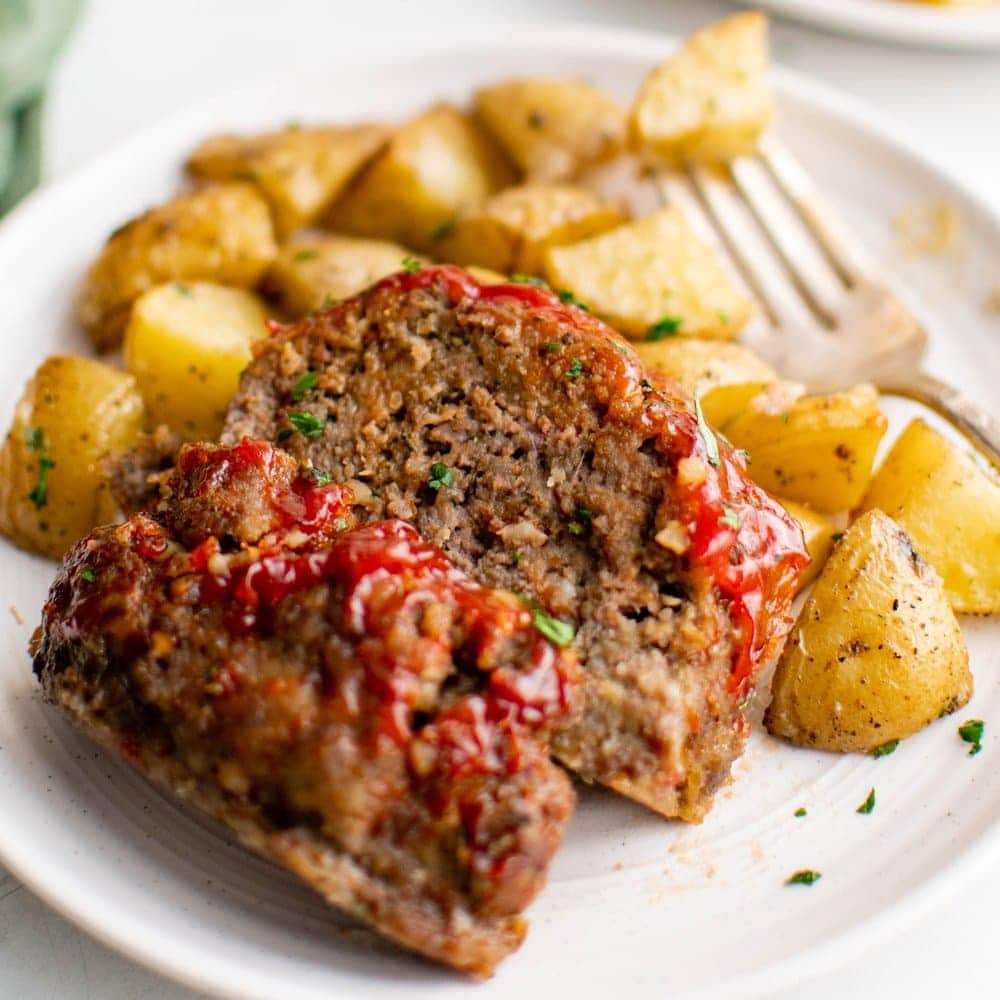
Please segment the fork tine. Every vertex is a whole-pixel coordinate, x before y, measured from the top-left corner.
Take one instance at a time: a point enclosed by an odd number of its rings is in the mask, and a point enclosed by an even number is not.
[[[827,255],[774,180],[765,164],[756,158],[741,157],[729,163],[730,175],[761,229],[770,242],[800,294],[825,326],[832,328],[842,305],[845,287],[838,273],[831,265]]]
[[[757,294],[775,325],[792,330],[812,329],[817,326],[814,315],[788,279],[786,271],[745,203],[731,183],[709,168],[693,166],[688,172],[699,198],[700,206],[712,222],[726,249]]]
[[[797,210],[804,223],[827,254],[829,261],[849,287],[853,287],[861,281],[866,273],[872,273],[872,262],[864,248],[830,210],[807,172],[785,146],[770,134],[759,139],[758,150],[759,157],[767,166],[777,184]]]

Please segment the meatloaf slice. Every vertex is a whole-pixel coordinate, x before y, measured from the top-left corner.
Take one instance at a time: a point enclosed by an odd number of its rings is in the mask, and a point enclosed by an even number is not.
[[[800,530],[776,503],[746,478],[743,459],[707,427],[695,405],[664,378],[643,371],[631,346],[584,310],[528,283],[482,286],[456,267],[435,267],[387,278],[359,297],[285,328],[260,345],[230,408],[223,439],[234,442],[247,433],[281,443],[290,453],[336,479],[364,483],[374,516],[402,517],[482,583],[524,593],[576,628],[576,647],[585,666],[586,713],[560,730],[553,743],[558,756],[587,781],[600,781],[668,816],[700,821],[744,744],[747,728],[741,708],[759,669],[776,651],[789,626],[788,612],[800,568],[807,562]]]
[[[354,526],[351,491],[317,476],[298,478],[294,460],[268,444],[246,440],[232,448],[193,445],[182,449],[157,509],[92,533],[72,549],[51,590],[34,644],[34,665],[46,695],[95,739],[121,753],[140,770],[230,826],[245,844],[295,872],[330,902],[416,952],[482,975],[520,943],[526,925],[519,914],[541,888],[575,798],[568,778],[550,759],[546,739],[553,724],[569,720],[579,702],[575,659],[539,633],[547,619],[512,595],[475,584],[403,521],[390,520]]]

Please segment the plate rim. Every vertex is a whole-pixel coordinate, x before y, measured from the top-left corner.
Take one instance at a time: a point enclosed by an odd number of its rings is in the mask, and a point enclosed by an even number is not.
[[[1000,47],[1000,8],[936,10],[931,7],[920,8],[915,4],[898,3],[899,10],[872,6],[871,10],[855,6],[856,0],[850,0],[850,7],[816,6],[814,0],[737,0],[741,5],[764,9],[776,16],[811,26],[815,29],[831,29],[843,34],[901,45],[939,50],[966,51],[983,53]]]
[[[1000,818],[960,853],[915,887],[904,891],[892,902],[854,926],[796,955],[708,986],[678,993],[682,997],[759,995],[819,976],[907,930],[941,898],[952,895],[1000,854]],[[522,49],[567,53],[584,52],[656,62],[679,43],[678,36],[661,32],[593,26],[518,25],[502,32],[490,27],[457,27],[382,39],[351,39],[349,48],[336,49],[338,68],[363,62],[389,63],[394,56],[435,54],[457,49],[518,46]],[[64,898],[58,883],[47,880],[43,866],[32,863],[15,838],[4,837],[5,826],[0,823],[0,863],[47,905],[83,931],[124,956],[178,984],[218,996],[258,996],[250,982],[233,982],[231,970],[210,971],[211,961],[188,966],[136,933],[126,917],[98,899]],[[145,150],[169,142],[169,137],[190,127],[214,107],[235,105],[241,97],[270,84],[289,86],[293,81],[331,76],[331,69],[309,63],[294,70],[254,75],[235,86],[193,101],[92,157],[32,193],[0,223],[0,259],[10,251],[50,202],[73,197],[74,191],[85,190],[113,164],[132,157],[141,160]],[[1000,243],[1000,210],[928,154],[907,129],[871,105],[805,75],[776,65],[773,72],[776,93],[809,103],[895,153],[913,161],[934,178],[944,192],[967,204]]]

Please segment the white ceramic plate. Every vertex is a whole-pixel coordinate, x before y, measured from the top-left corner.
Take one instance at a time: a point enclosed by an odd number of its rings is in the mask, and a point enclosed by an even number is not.
[[[844,32],[894,42],[944,48],[988,49],[1000,47],[1000,6],[975,8],[931,5],[904,0],[751,0],[750,5],[811,24]]]
[[[475,986],[345,925],[290,877],[235,847],[219,829],[161,795],[116,760],[94,749],[40,702],[25,650],[54,567],[2,543],[0,657],[0,859],[44,899],[97,937],[165,974],[212,993],[257,997],[402,997],[549,995],[555,982],[582,999],[615,996],[662,998],[696,990],[722,996],[776,986],[832,965],[897,927],[1000,843],[1000,771],[994,765],[993,729],[1000,729],[1000,644],[995,622],[967,623],[979,690],[962,716],[987,719],[987,745],[980,757],[968,758],[950,719],[933,726],[882,760],[794,750],[758,733],[709,819],[699,828],[670,824],[610,794],[585,790],[548,886],[532,909],[529,939],[489,983]],[[526,32],[510,40],[479,37],[414,41],[408,50],[331,54],[332,69],[244,89],[159,126],[31,199],[0,228],[0,303],[6,358],[0,379],[4,423],[27,374],[49,351],[85,348],[72,319],[72,295],[86,264],[115,225],[174,190],[183,154],[203,135],[226,127],[255,128],[296,118],[402,117],[438,96],[464,100],[476,82],[517,72],[562,73],[590,78],[625,98],[668,46],[660,37],[562,29]],[[1000,226],[985,208],[896,141],[867,113],[795,77],[779,74],[780,131],[875,250],[917,287],[931,327],[944,332],[931,348],[934,368],[986,399],[1000,381],[995,324],[977,308],[996,279],[986,262],[1000,260]],[[895,259],[889,221],[895,211],[935,195],[950,198],[965,218],[965,258],[916,265]],[[822,870],[823,880],[810,888],[783,886],[788,874],[804,866]],[[879,804],[870,817],[854,812],[874,784]]]

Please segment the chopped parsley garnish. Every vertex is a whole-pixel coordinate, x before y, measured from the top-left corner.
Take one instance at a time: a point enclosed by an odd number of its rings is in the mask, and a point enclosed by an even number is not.
[[[899,744],[900,740],[891,740],[875,748],[871,753],[874,758],[878,758],[892,754],[897,748]]]
[[[840,531],[831,534],[831,539],[834,543],[840,540],[844,537],[844,532]]]
[[[811,885],[818,881],[823,875],[818,871],[806,869],[797,871],[786,880],[786,885]]]
[[[294,433],[294,429],[290,428],[281,428],[276,435],[276,441],[280,443],[290,438]]]
[[[300,411],[293,411],[288,413],[288,419],[295,429],[307,438],[316,438],[322,435],[324,426],[323,422],[317,417],[311,413]]]
[[[321,487],[330,484],[333,480],[329,474],[313,467],[307,474],[309,479],[317,486]]]
[[[304,262],[318,258],[319,253],[316,249],[306,248],[297,252],[294,256],[294,260],[297,262]]]
[[[547,352],[552,353],[559,353],[562,349],[562,344],[558,341],[550,341],[544,345]]]
[[[454,482],[454,475],[451,469],[444,463],[436,462],[431,465],[428,486],[435,491],[439,491],[440,489],[453,486]]]
[[[705,419],[699,397],[694,397],[694,405],[698,430],[706,449],[709,463],[714,467],[720,467],[721,461],[717,439]]]
[[[516,566],[520,564],[522,560],[522,556],[520,552],[516,552],[511,555],[512,564]]]
[[[532,285],[543,288],[548,288],[547,282],[541,278],[535,276],[516,273],[509,276],[509,281],[513,283]]]
[[[653,389],[653,384],[646,378],[642,379],[640,384],[643,389],[648,390]]]
[[[570,533],[575,536],[578,536],[583,534],[585,530],[584,526],[580,523],[575,521],[569,524],[568,529]]]
[[[739,516],[727,505],[723,505],[725,514],[719,518],[719,523],[735,530],[739,530],[741,522]]]
[[[48,502],[48,485],[49,473],[55,464],[48,453],[45,442],[43,427],[27,427],[25,434],[25,443],[29,451],[38,453],[38,481],[27,497],[34,505],[40,511]]]
[[[192,291],[189,286],[179,283],[174,283],[175,291],[180,295],[184,297],[191,297]]]
[[[584,366],[582,362],[579,358],[575,358],[571,363],[565,373],[565,377],[575,379],[584,373]]]
[[[967,721],[958,728],[958,733],[961,739],[965,742],[971,744],[969,751],[969,756],[976,756],[982,749],[982,739],[985,727],[983,720],[976,719],[972,719]]]
[[[432,229],[429,234],[431,241],[440,241],[452,235],[456,228],[456,224],[455,220],[446,220]]]
[[[517,593],[518,599],[531,611],[533,625],[537,631],[556,645],[562,647],[568,646],[572,641],[575,635],[575,629],[571,624],[553,618],[545,613],[536,602],[523,594]]]
[[[592,513],[589,509],[582,507],[577,507],[575,513],[577,519],[584,522],[590,522],[592,519]]]
[[[866,798],[862,804],[857,807],[856,812],[859,814],[864,814],[866,815],[872,813],[875,807],[876,801],[875,789],[871,788]]]
[[[256,170],[249,168],[245,168],[240,170],[235,174],[235,178],[242,181],[255,182],[259,180],[259,175]]]
[[[798,807],[795,811],[793,815],[798,818],[801,818],[807,816],[807,811],[805,807]]]
[[[790,415],[787,411],[782,414],[782,420],[783,424],[788,425],[790,421]]]
[[[681,317],[666,315],[660,320],[648,328],[645,339],[654,342],[676,335],[679,331],[683,321]]]
[[[718,310],[716,314],[720,322],[724,325],[728,325],[731,321],[731,316],[726,312],[722,310]]]
[[[334,522],[334,526],[335,530],[340,531],[346,530],[348,526],[348,522],[346,518],[340,517],[342,518],[337,518]]]
[[[405,256],[401,262],[401,266],[407,273],[415,273],[419,271],[422,265],[419,260],[411,256]]]
[[[338,300],[330,294],[328,292],[324,297],[324,298],[319,307],[319,311],[324,311],[332,307],[337,304]]]
[[[294,384],[292,394],[294,401],[300,401],[316,386],[318,379],[318,373],[310,370],[303,374]]]
[[[558,294],[559,299],[561,303],[572,305],[586,312],[590,311],[588,306],[577,298],[571,290],[567,289],[561,289]]]
[[[91,567],[85,567],[79,574],[81,578],[88,583],[92,583],[96,581],[96,573]]]

